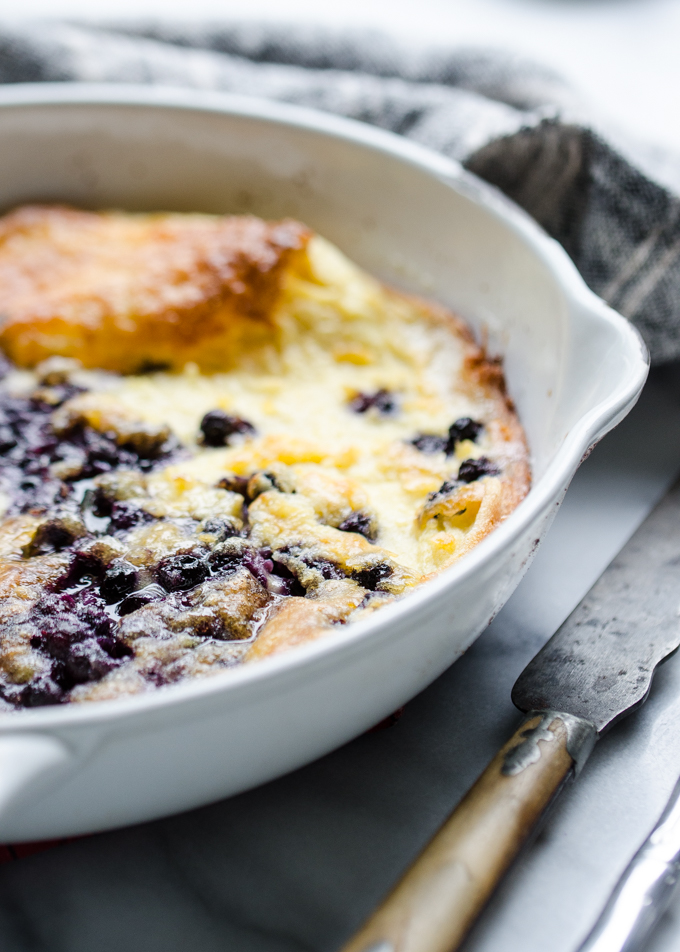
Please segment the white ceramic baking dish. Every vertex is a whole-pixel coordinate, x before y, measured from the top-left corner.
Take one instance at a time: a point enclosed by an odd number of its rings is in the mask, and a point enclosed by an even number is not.
[[[333,241],[361,265],[395,285],[436,299],[458,310],[503,358],[509,389],[528,434],[534,470],[532,491],[508,520],[459,563],[411,595],[364,621],[290,653],[205,679],[118,701],[38,709],[0,716],[0,843],[75,834],[140,821],[203,804],[255,785],[308,762],[362,732],[420,691],[461,655],[503,605],[523,575],[583,455],[630,410],[643,385],[648,367],[644,345],[632,327],[588,290],[564,252],[509,201],[447,159],[371,127],[308,110],[220,94],[141,87],[55,84],[7,87],[0,91],[0,208],[34,200],[63,201],[94,208],[252,212],[268,217],[296,216]]]

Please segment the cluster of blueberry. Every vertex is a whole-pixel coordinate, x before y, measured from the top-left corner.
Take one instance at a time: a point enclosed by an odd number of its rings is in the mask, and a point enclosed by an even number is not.
[[[69,384],[49,388],[49,402],[39,395],[24,398],[12,397],[5,391],[0,392],[0,452],[2,479],[12,503],[13,512],[44,511],[70,497],[74,483],[120,468],[148,471],[160,463],[166,463],[176,451],[176,445],[167,440],[160,445],[138,446],[118,443],[114,434],[98,432],[88,426],[76,425],[66,434],[58,435],[53,431],[50,420],[54,410],[81,390]],[[63,477],[56,475],[61,469]]]
[[[39,652],[47,663],[46,668],[25,685],[8,687],[3,693],[6,700],[18,706],[31,707],[61,703],[67,692],[77,685],[99,680],[132,656],[132,649],[116,636],[116,617],[109,609],[106,586],[101,565],[96,559],[75,552],[68,570],[55,586],[38,600],[24,618],[18,619],[16,623],[26,626],[31,630],[30,646]],[[95,579],[102,579],[101,588],[96,585]]]
[[[52,412],[83,389],[66,382],[39,390],[29,397],[16,397],[0,391],[0,471],[3,487],[11,500],[10,512],[53,513],[57,515],[39,527],[25,555],[32,556],[54,551],[72,550],[68,572],[16,623],[30,626],[32,647],[47,660],[49,673],[36,676],[28,684],[5,688],[5,699],[22,707],[59,703],[74,685],[98,680],[133,654],[131,649],[115,635],[118,618],[125,613],[121,597],[136,588],[137,572],[130,563],[115,563],[108,569],[90,555],[76,551],[78,532],[72,531],[72,523],[79,523],[77,500],[82,494],[77,485],[95,476],[121,468],[148,471],[172,458],[177,446],[170,443],[140,447],[119,444],[113,434],[102,434],[80,424],[64,435],[57,435],[51,427]],[[112,533],[127,530],[152,517],[142,509],[128,502],[107,500],[101,493],[86,492],[80,508],[86,526],[91,515],[98,526],[87,525],[87,529]],[[0,374],[4,376],[9,367],[4,363]]]
[[[482,456],[475,460],[471,459],[463,461],[460,465],[457,478],[445,481],[440,488],[428,496],[428,503],[447,495],[457,489],[464,484],[473,482],[485,476],[497,476],[500,471],[494,463],[486,457]]]
[[[465,440],[476,442],[484,424],[467,417],[456,420],[450,427],[446,437],[433,434],[420,434],[410,441],[422,453],[432,453],[445,452],[446,456],[454,455],[457,444]],[[456,479],[445,481],[439,489],[429,495],[428,502],[446,495],[463,484],[473,482],[485,476],[497,476],[500,471],[497,465],[485,456],[481,456],[476,459],[470,458],[463,460],[460,464]]]
[[[309,586],[309,572],[324,580],[352,578],[369,592],[380,592],[394,569],[379,559],[349,574],[334,562],[302,547],[273,551],[254,547],[248,540],[247,507],[257,493],[273,488],[283,490],[274,474],[259,473],[249,479],[232,477],[224,487],[243,495],[246,523],[240,534],[228,520],[212,519],[201,526],[201,535],[214,537],[210,545],[197,541],[192,550],[172,555],[143,570],[121,557],[108,562],[92,554],[92,537],[107,535],[123,538],[131,529],[155,518],[136,502],[117,499],[83,481],[117,469],[148,471],[171,460],[178,448],[169,442],[151,445],[119,445],[114,434],[102,434],[78,423],[67,434],[55,435],[49,421],[54,410],[79,390],[66,382],[25,399],[0,394],[0,468],[15,512],[50,513],[50,518],[39,527],[25,555],[29,557],[54,552],[69,553],[68,569],[15,624],[28,631],[31,647],[43,657],[42,670],[26,684],[5,687],[1,696],[13,705],[29,707],[62,703],[74,686],[95,682],[133,657],[133,649],[121,638],[121,623],[126,616],[151,603],[180,606],[195,596],[203,582],[245,568],[274,596],[304,596]],[[256,432],[250,422],[214,409],[201,420],[202,442],[208,446],[221,446]],[[360,414],[372,409],[384,415],[395,412],[396,400],[384,389],[372,395],[360,394],[353,409]],[[368,512],[352,512],[337,528],[375,539],[376,523]],[[218,625],[209,625],[195,635],[229,640],[233,636]],[[466,439],[477,424],[467,420]],[[483,459],[469,462],[484,466]]]
[[[6,686],[2,693],[5,700],[17,706],[30,707],[62,703],[71,689],[80,684],[96,682],[133,656],[133,649],[118,636],[121,618],[148,604],[165,600],[172,594],[189,592],[212,575],[235,569],[235,559],[230,565],[220,561],[217,545],[212,553],[207,549],[178,554],[163,559],[154,569],[154,581],[139,590],[140,569],[124,559],[117,559],[107,565],[91,553],[79,551],[72,544],[69,567],[62,577],[38,600],[26,614],[11,623],[29,628],[31,647],[40,653],[46,665],[27,685]],[[211,630],[194,634],[212,637],[219,633]]]
[[[420,451],[429,454],[444,452],[447,457],[454,454],[458,443],[467,440],[475,442],[484,427],[483,423],[464,417],[456,420],[450,427],[446,436],[428,433],[420,433],[409,442]],[[364,414],[373,409],[381,416],[392,416],[398,408],[397,400],[389,390],[383,388],[373,393],[359,393],[349,401],[349,406],[355,413]],[[466,459],[460,465],[457,482],[447,481],[430,499],[443,495],[461,483],[468,483],[485,476],[500,474],[498,467],[486,457],[482,456],[477,459]],[[339,528],[362,533],[369,539],[375,538],[366,531],[369,527],[370,521],[363,527],[350,528],[349,523],[354,517],[354,513],[347,525],[343,524]]]
[[[444,451],[447,456],[454,455],[457,444],[465,440],[475,442],[483,428],[483,424],[466,417],[457,420],[450,426],[447,437],[433,434],[419,434],[411,442],[419,451],[426,453],[435,453]]]
[[[77,685],[97,681],[132,657],[133,651],[118,635],[121,619],[146,605],[173,600],[178,606],[205,581],[245,568],[274,596],[304,596],[307,592],[298,577],[300,568],[308,567],[324,579],[344,579],[348,574],[336,563],[315,556],[301,548],[278,550],[256,549],[245,538],[230,535],[228,527],[220,540],[211,547],[199,544],[193,550],[165,557],[152,569],[153,580],[140,588],[140,569],[124,559],[116,559],[107,565],[87,551],[78,551],[76,541],[67,548],[72,552],[68,569],[16,624],[29,627],[32,645],[47,663],[46,668],[25,685],[8,687],[1,693],[5,700],[17,706],[31,707],[62,703],[71,689]],[[352,572],[349,576],[369,591],[374,591],[393,571],[390,565],[377,561],[368,567]],[[219,626],[207,624],[191,633],[200,637],[230,639],[230,633]]]
[[[369,514],[361,510],[356,510],[349,515],[346,519],[342,521],[338,527],[338,530],[357,533],[364,536],[369,541],[375,541],[377,534],[377,529],[375,521]]]

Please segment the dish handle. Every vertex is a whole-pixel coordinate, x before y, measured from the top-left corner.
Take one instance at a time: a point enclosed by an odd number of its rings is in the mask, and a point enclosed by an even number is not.
[[[41,792],[46,786],[45,782],[52,775],[61,771],[71,759],[71,753],[62,741],[52,735],[19,733],[0,735],[0,841],[2,841],[4,821],[19,802],[24,805],[28,797]]]

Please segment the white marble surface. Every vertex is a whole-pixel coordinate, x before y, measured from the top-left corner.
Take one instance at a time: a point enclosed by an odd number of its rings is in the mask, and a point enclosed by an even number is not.
[[[523,666],[572,609],[680,470],[680,366],[657,373],[630,418],[595,451],[576,477],[548,539],[514,598],[465,657],[410,705],[396,727],[362,737],[315,764],[250,793],[176,818],[74,842],[0,868],[0,947],[7,952],[270,952],[332,952],[363,918],[483,768],[516,723],[509,690]],[[332,6],[304,0],[250,0],[248,6],[206,0],[25,0],[1,10],[2,15],[82,16],[141,15],[215,17],[239,14],[294,17],[343,24],[389,27],[398,33],[440,40],[510,46],[554,65],[585,91],[595,105],[633,133],[680,152],[680,58],[680,2],[676,0],[407,0],[347,0]],[[658,816],[680,771],[680,657],[660,671],[651,699],[642,711],[613,730],[597,749],[580,779],[561,799],[540,836],[515,867],[466,944],[468,952],[574,952],[621,871]],[[649,952],[680,950],[680,896],[654,937]]]

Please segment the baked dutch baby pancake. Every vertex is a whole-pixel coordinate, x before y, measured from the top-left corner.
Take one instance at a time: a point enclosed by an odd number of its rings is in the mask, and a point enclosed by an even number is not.
[[[487,358],[463,323],[437,304],[392,291],[351,263],[338,249],[296,221],[180,214],[92,213],[59,206],[23,206],[0,219],[0,347],[6,358],[0,390],[0,703],[4,709],[109,698],[140,692],[272,655],[368,616],[464,556],[514,509],[529,489],[528,447],[496,361]]]

